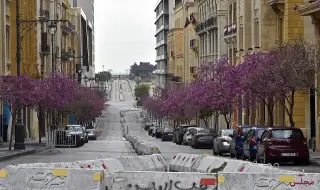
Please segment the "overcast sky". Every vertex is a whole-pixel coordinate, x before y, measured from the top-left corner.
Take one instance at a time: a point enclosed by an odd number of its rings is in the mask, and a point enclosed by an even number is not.
[[[105,70],[111,69],[115,72],[124,72],[135,62],[150,62],[155,65],[155,46],[156,40],[154,36],[156,27],[155,29],[154,21],[156,16],[154,9],[157,0],[95,0],[95,53],[96,57],[95,62],[95,68],[96,72],[102,71],[102,65],[104,65]]]

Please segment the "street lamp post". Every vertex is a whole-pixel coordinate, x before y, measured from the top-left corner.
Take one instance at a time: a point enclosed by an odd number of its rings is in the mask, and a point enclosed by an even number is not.
[[[54,46],[54,35],[55,35],[57,30],[57,26],[56,22],[52,21],[47,27],[47,29],[49,33],[51,36],[51,60],[52,72],[52,76],[54,76],[55,72],[55,61]]]
[[[25,134],[25,127],[22,118],[22,110],[19,108],[17,111],[17,122],[15,125],[15,138],[14,149],[17,150],[25,149],[25,140],[24,142]],[[17,49],[16,53],[17,67],[17,76],[20,77],[21,71],[21,51],[20,28],[20,24],[19,20],[20,20],[19,0],[16,0],[16,21],[17,19],[16,26],[16,43]],[[20,103],[20,99],[18,99],[18,104]]]

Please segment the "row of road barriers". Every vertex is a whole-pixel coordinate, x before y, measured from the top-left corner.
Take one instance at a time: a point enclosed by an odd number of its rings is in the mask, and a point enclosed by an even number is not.
[[[123,129],[123,135],[127,141],[129,141],[133,147],[136,152],[140,155],[148,155],[157,154],[161,154],[159,148],[153,145],[151,145],[139,140],[138,137],[129,135]]]
[[[165,175],[166,166],[163,162],[163,156],[154,154],[156,155],[111,158],[92,160],[88,160],[72,162],[50,163],[33,163],[27,164],[9,165],[0,171],[0,190],[13,190],[36,189],[47,189],[64,190],[69,189],[94,190],[111,189],[118,190],[118,188],[112,188],[113,184],[117,184],[120,182],[113,180],[116,176],[118,180],[121,175],[127,178],[130,172],[137,171],[149,173],[158,172],[163,172]],[[135,182],[135,176],[131,176],[131,181]]]

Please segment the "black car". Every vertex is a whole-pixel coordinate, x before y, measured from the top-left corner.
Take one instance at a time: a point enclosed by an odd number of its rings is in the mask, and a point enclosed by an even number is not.
[[[153,123],[148,122],[148,123],[145,124],[144,129],[144,130],[148,131],[149,130],[152,125],[153,127]]]
[[[176,144],[177,144],[181,145],[183,141],[183,137],[186,132],[187,132],[187,128],[190,127],[198,127],[197,125],[183,124],[181,125],[180,125],[179,129],[175,131],[175,140]]]
[[[162,138],[161,140],[163,141],[168,140],[172,140],[172,139],[174,135],[174,129],[171,127],[164,127],[163,131],[162,132]]]
[[[86,130],[88,133],[88,139],[93,140],[97,140],[97,131],[96,133],[95,129],[86,129]]]
[[[86,134],[81,126],[82,125],[67,125],[65,128],[66,131],[68,136],[71,136],[76,135],[76,144],[80,146],[84,145],[85,143],[85,134]]]

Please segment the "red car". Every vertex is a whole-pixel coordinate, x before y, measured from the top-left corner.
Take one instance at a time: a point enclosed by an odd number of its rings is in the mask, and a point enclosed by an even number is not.
[[[276,161],[292,161],[296,164],[309,164],[309,150],[307,144],[307,139],[303,135],[302,131],[298,128],[278,127],[272,127],[265,129],[260,138],[257,147],[257,152],[256,157],[257,161],[261,160],[265,163],[272,163]]]

